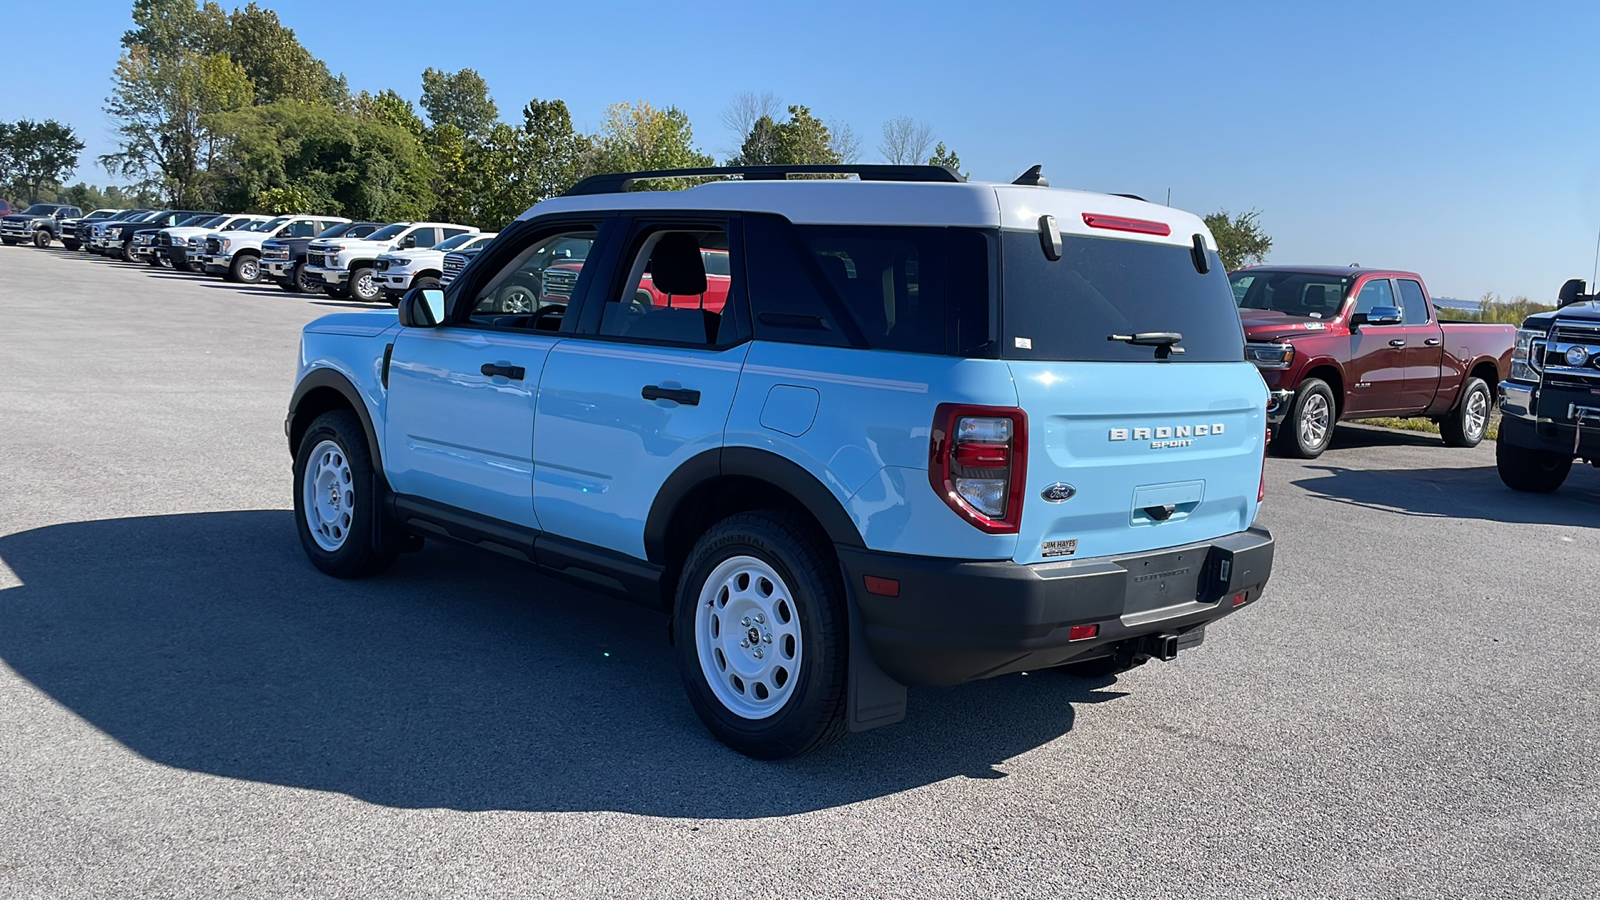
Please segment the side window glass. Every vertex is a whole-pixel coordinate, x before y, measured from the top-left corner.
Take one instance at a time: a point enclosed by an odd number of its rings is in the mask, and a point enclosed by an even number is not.
[[[309,220],[296,220],[290,225],[287,237],[292,238],[300,238],[313,236],[315,232],[315,223]]]
[[[1403,318],[1403,323],[1407,325],[1419,325],[1426,324],[1429,320],[1428,308],[1422,286],[1416,281],[1408,279],[1399,279],[1398,284],[1402,302]]]
[[[727,231],[720,228],[658,228],[636,237],[624,280],[614,296],[608,297],[601,316],[600,334],[620,337],[710,346],[733,338],[732,317],[724,315],[731,282]]]
[[[446,228],[442,230],[442,240],[446,240],[469,232],[468,230],[463,228]]]
[[[485,325],[559,331],[563,314],[573,295],[598,232],[592,227],[582,227],[543,236],[525,248],[478,292],[470,313],[471,321]]]
[[[1389,279],[1374,279],[1366,284],[1359,293],[1354,312],[1369,313],[1375,308],[1382,307],[1397,307]]]
[[[420,249],[433,247],[438,241],[438,229],[430,227],[417,229],[411,236],[414,240],[413,246]]]

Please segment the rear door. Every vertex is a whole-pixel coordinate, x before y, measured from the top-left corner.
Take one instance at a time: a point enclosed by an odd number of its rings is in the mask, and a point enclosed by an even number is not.
[[[541,381],[535,423],[534,506],[544,530],[568,540],[644,559],[644,524],[651,505],[667,478],[693,455],[720,448],[749,343],[745,307],[711,309],[704,250],[728,251],[739,222],[725,217],[690,217],[633,222],[608,287],[588,290],[578,333],[552,350]],[[556,265],[583,265],[584,248],[571,248],[574,252]]]
[[[1401,404],[1407,411],[1421,412],[1430,407],[1441,387],[1443,352],[1443,331],[1432,314],[1421,283],[1413,279],[1400,278],[1395,280],[1401,303],[1404,323],[1401,336],[1406,342],[1403,352],[1405,374]],[[1448,387],[1454,392],[1455,383]]]
[[[1015,559],[1025,563],[1132,553],[1202,541],[1244,530],[1254,521],[1264,451],[1266,388],[1255,368],[1243,360],[1243,333],[1221,262],[1211,253],[1208,273],[1197,272],[1189,247],[1167,243],[1064,235],[1061,259],[1049,261],[1042,252],[1037,233],[1003,232],[1002,354],[1010,366],[1028,429],[1026,482]],[[1177,333],[1182,339],[1170,348],[1134,345],[1111,337],[1153,332]]]

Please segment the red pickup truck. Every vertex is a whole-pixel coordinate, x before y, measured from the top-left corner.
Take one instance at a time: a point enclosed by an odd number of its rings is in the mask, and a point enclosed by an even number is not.
[[[1228,275],[1246,334],[1246,357],[1256,364],[1271,392],[1268,414],[1278,452],[1306,459],[1318,457],[1329,445],[1336,421],[1388,416],[1432,418],[1439,424],[1446,445],[1470,447],[1482,441],[1501,381],[1509,374],[1515,326],[1450,322],[1437,316],[1421,277],[1411,272],[1359,268],[1258,266],[1241,269]]]

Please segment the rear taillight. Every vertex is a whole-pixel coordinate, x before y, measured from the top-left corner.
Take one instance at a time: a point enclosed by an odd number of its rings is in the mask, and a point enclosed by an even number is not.
[[[1027,418],[1020,408],[941,404],[937,409],[931,437],[929,474],[931,486],[951,508],[983,532],[998,534],[1017,533],[1020,524],[1027,459]]]

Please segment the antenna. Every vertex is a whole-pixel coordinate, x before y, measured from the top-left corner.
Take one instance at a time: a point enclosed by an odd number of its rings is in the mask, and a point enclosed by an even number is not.
[[[1596,285],[1596,275],[1600,275],[1600,231],[1597,231],[1597,238],[1595,264],[1589,284]],[[1600,286],[1597,286],[1597,290],[1600,290]]]
[[[1169,208],[1171,205],[1171,189],[1170,187],[1167,189],[1166,204]]]

